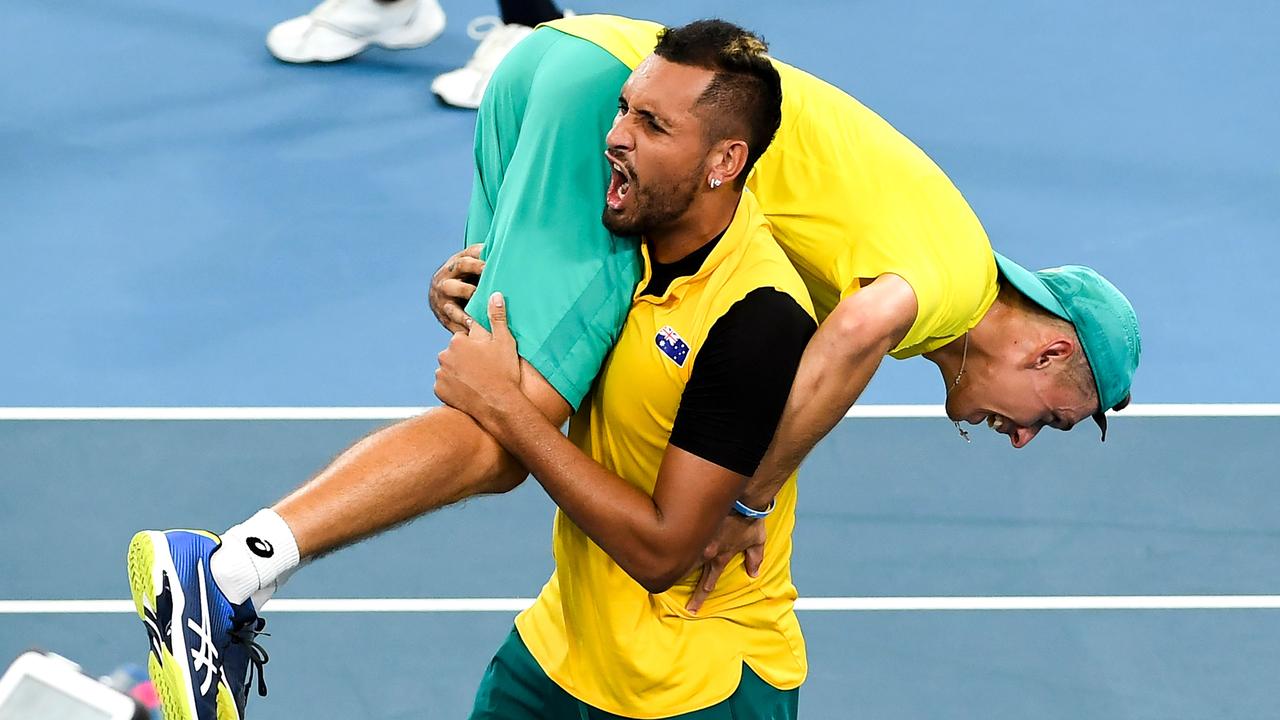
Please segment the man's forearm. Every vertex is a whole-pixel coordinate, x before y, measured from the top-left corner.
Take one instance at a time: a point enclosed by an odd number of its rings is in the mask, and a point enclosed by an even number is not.
[[[914,296],[906,282],[896,276],[884,276],[857,294],[843,301],[819,328],[805,350],[782,417],[772,442],[757,471],[747,485],[741,500],[750,507],[763,509],[816,444],[837,424],[862,393],[884,358],[903,338],[914,320],[916,309]]]
[[[684,538],[673,529],[677,522],[665,514],[653,498],[594,461],[547,421],[522,396],[512,395],[494,415],[483,423],[501,444],[530,471],[561,510],[637,581],[654,591],[659,591],[692,563],[706,538]]]
[[[455,335],[441,356],[434,390],[443,402],[471,416],[536,478],[565,514],[625,571],[651,592],[663,592],[690,569],[748,478],[675,446],[666,446],[650,494],[596,462],[559,433],[560,423],[550,423],[521,390],[522,372],[515,341],[508,327],[503,297],[495,292],[488,301],[492,333],[477,325]]]
[[[834,345],[832,338],[819,338],[816,334],[803,358],[775,436],[757,471],[748,483],[743,496],[744,503],[751,507],[762,509],[771,501],[791,474],[812,449],[842,418],[863,391],[890,347],[885,341],[850,355]]]

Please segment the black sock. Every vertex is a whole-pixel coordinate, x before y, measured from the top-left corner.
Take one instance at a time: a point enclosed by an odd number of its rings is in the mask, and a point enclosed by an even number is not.
[[[498,0],[502,19],[505,24],[519,24],[532,27],[541,23],[561,18],[563,14],[553,0]]]

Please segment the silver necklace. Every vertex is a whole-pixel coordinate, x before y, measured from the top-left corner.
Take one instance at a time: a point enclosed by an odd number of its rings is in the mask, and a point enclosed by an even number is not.
[[[964,372],[967,359],[967,352],[969,344],[969,336],[966,331],[962,355],[962,361],[958,372],[951,385],[948,389],[946,393],[948,397],[960,382]],[[961,427],[960,421],[956,420],[952,422],[960,435],[967,443],[972,443],[968,431]]]

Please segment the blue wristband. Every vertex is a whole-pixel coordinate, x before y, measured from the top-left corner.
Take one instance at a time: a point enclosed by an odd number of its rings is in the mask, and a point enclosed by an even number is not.
[[[739,500],[735,500],[733,508],[737,513],[750,519],[761,519],[766,517],[772,513],[776,505],[776,499],[770,501],[769,505],[763,510],[756,510],[747,506]]]

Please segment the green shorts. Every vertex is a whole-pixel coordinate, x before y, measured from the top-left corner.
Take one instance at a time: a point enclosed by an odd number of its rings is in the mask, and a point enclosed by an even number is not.
[[[470,720],[626,720],[619,716],[594,708],[572,697],[547,676],[530,653],[514,628],[489,665],[477,693]],[[708,708],[672,717],[667,720],[794,720],[797,715],[799,689],[780,690],[769,685],[744,664],[739,687],[729,698]]]
[[[487,263],[467,312],[487,328],[487,298],[499,290],[507,300],[509,322],[521,355],[577,410],[619,334],[643,267],[637,239],[612,235],[601,223],[610,170],[603,156],[606,135],[614,120],[619,90],[631,72],[624,64],[596,45],[551,28],[539,28],[505,57],[493,76],[478,111],[475,141],[475,175],[466,231],[466,244],[485,243],[482,258]]]

